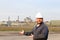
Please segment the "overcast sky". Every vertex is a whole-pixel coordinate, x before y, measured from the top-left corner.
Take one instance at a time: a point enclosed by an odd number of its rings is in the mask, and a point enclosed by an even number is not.
[[[20,20],[24,20],[22,19],[29,16],[32,16],[30,17],[34,20],[35,19],[35,15],[39,12],[43,15],[45,21],[46,20],[60,20],[60,0],[0,0],[0,20],[7,20],[9,15],[11,18],[11,20],[13,20],[17,19],[17,16],[20,16]]]

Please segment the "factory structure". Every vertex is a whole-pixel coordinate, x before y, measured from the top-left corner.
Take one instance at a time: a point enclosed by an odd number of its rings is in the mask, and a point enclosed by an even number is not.
[[[32,22],[32,19],[29,17],[24,18],[24,21],[20,21],[19,18],[19,16],[18,16],[16,21],[11,21],[9,16],[8,18],[8,21],[0,21],[0,24],[1,26],[5,25],[3,26],[9,26],[7,27],[12,26],[22,25],[26,25],[24,24]]]

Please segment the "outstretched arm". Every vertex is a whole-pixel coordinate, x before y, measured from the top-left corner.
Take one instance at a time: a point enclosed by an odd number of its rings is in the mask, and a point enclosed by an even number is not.
[[[31,32],[24,32],[24,35],[29,36],[34,33],[32,32],[34,31],[29,31]]]

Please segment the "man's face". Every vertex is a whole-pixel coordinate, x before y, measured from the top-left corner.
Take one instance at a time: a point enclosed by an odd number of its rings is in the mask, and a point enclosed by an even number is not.
[[[42,22],[43,22],[43,18],[36,18],[36,23],[38,24]]]

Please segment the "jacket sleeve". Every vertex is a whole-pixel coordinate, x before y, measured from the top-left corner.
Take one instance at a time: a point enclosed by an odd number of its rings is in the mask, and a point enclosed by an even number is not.
[[[33,33],[36,25],[34,25],[33,29],[29,32],[24,32],[24,35],[29,36],[32,34],[35,34]]]
[[[31,32],[24,32],[24,35],[29,36],[31,35]]]
[[[24,32],[24,35],[29,36],[32,34],[33,34],[33,30],[29,32]]]
[[[40,34],[39,35],[38,34],[36,38],[47,38],[48,34],[48,28],[44,28]]]

